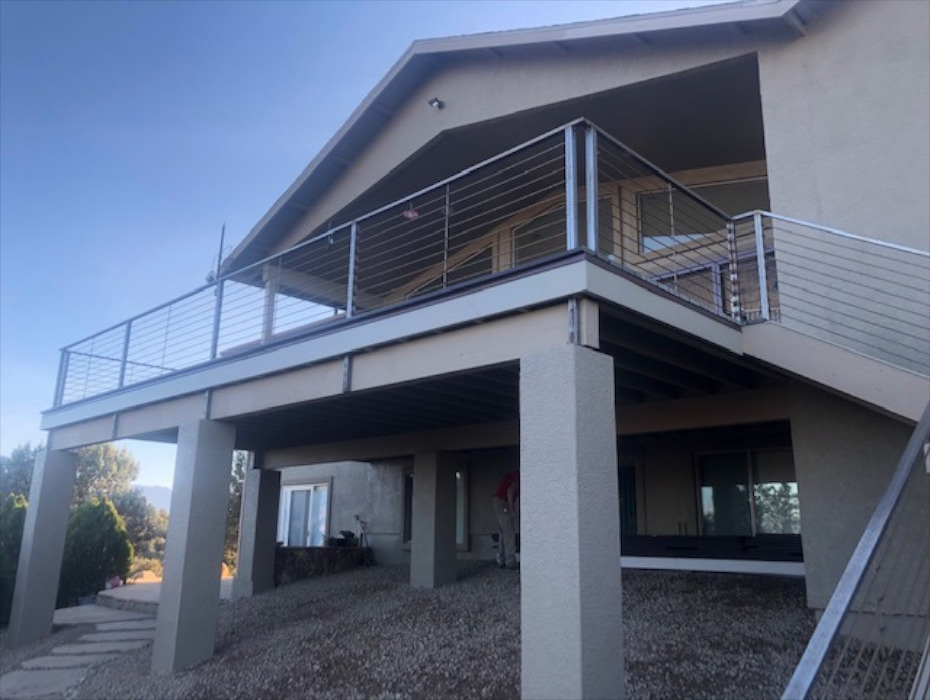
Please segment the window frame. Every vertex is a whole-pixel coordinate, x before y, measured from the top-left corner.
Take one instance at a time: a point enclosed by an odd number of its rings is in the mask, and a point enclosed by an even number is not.
[[[282,485],[280,490],[276,541],[285,547],[327,546],[331,535],[331,521],[333,494],[333,477],[293,484]],[[326,508],[323,541],[321,545],[288,545],[288,536],[292,494],[298,491],[314,491],[324,486],[327,490]],[[312,513],[307,513],[309,518]]]
[[[791,447],[773,447],[735,449],[727,450],[710,450],[695,452],[693,461],[696,508],[696,515],[698,534],[703,537],[750,537],[769,536],[802,535],[800,515],[800,489],[797,478],[797,473],[794,461],[794,452]],[[741,454],[745,465],[750,530],[748,534],[734,535],[708,535],[705,530],[703,500],[701,459],[705,457]],[[765,453],[786,453],[790,455],[795,478],[792,483],[797,484],[798,526],[798,532],[767,533],[759,531],[757,520],[756,487],[756,479],[753,472],[756,465],[756,455]]]

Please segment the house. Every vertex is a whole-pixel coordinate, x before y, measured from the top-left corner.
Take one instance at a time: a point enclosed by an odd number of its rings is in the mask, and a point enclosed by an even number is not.
[[[412,586],[452,584],[457,556],[494,557],[490,494],[501,473],[519,466],[522,480],[522,692],[525,697],[614,697],[622,691],[619,555],[632,564],[802,573],[812,608],[823,609],[930,395],[929,63],[927,2],[749,1],[548,28],[416,42],[230,256],[219,280],[64,349],[54,404],[43,416],[49,447],[37,464],[14,603],[12,638],[23,643],[49,633],[77,447],[124,437],[178,442],[178,453],[153,669],[170,673],[213,653],[231,450],[252,452],[243,507],[238,595],[271,587],[275,542],[315,545],[365,519],[376,559],[409,562]]]

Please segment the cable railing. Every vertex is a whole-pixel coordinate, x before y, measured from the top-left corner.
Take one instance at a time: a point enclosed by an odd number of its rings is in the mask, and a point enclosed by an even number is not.
[[[756,211],[734,217],[738,255],[749,263],[740,267],[742,318],[747,323],[772,320],[784,326],[926,376],[930,376],[930,253],[766,212]]]
[[[897,284],[896,273],[906,280],[921,276],[914,252],[761,212],[732,219],[644,158],[586,120],[579,119],[530,140],[419,191],[339,225],[310,231],[300,244],[242,268],[230,270],[214,282],[63,349],[54,405],[58,406],[113,391],[318,331],[322,326],[369,314],[576,250],[595,255],[618,270],[705,312],[738,323],[774,320],[847,336],[855,350],[873,344],[872,354],[919,371],[926,365],[925,308],[920,299],[926,279]],[[842,239],[847,251],[846,268],[833,264],[834,238]],[[869,284],[880,287],[879,293],[853,281],[866,272],[881,271]],[[881,250],[867,264],[855,245]],[[828,276],[846,275],[850,283],[839,284]]]
[[[928,404],[853,554],[783,695],[784,700],[801,700],[807,698],[927,698],[930,693],[930,453],[930,408]]]

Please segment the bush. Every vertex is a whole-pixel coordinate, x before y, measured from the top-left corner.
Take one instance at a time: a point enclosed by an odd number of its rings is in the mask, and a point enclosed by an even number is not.
[[[12,601],[27,505],[27,501],[21,494],[9,494],[0,506],[0,627],[8,624],[10,616]]]
[[[57,603],[59,607],[75,604],[79,597],[93,595],[104,589],[107,579],[117,576],[125,580],[128,575],[133,554],[124,523],[110,500],[95,498],[70,512]]]

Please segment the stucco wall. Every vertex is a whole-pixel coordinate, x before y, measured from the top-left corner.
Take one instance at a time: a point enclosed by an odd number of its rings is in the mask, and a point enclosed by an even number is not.
[[[930,129],[930,43],[926,37],[930,23],[930,3],[910,0],[883,0],[879,2],[827,2],[824,15],[810,25],[807,36],[790,43],[765,45],[759,51],[759,69],[772,211],[925,250],[930,246],[928,227],[930,219]]]
[[[882,493],[912,431],[908,426],[821,391],[800,386],[796,388],[791,413],[791,431],[799,489],[808,603],[812,608],[824,608]]]
[[[356,514],[368,522],[369,541],[374,550],[376,561],[383,563],[397,563],[409,561],[409,554],[403,547],[402,539],[403,529],[403,477],[405,465],[403,461],[369,463],[357,462],[342,462],[309,466],[299,466],[282,469],[281,486],[331,481],[329,532],[330,536],[337,536],[341,530],[348,530],[358,533],[359,527],[355,519]]]
[[[358,156],[276,248],[283,250],[295,244],[316,227],[324,223],[339,210],[387,175],[395,168],[442,132],[531,109],[677,73],[751,53],[757,48],[753,40],[734,34],[730,39],[701,42],[692,38],[674,45],[665,44],[659,49],[643,46],[636,48],[621,40],[615,47],[603,46],[597,51],[577,51],[565,54],[553,49],[550,54],[531,53],[520,57],[494,57],[489,54],[473,56],[449,66],[424,82],[397,111],[372,143]],[[443,110],[429,110],[427,100],[438,95],[446,103]],[[526,133],[527,140],[539,134]]]

